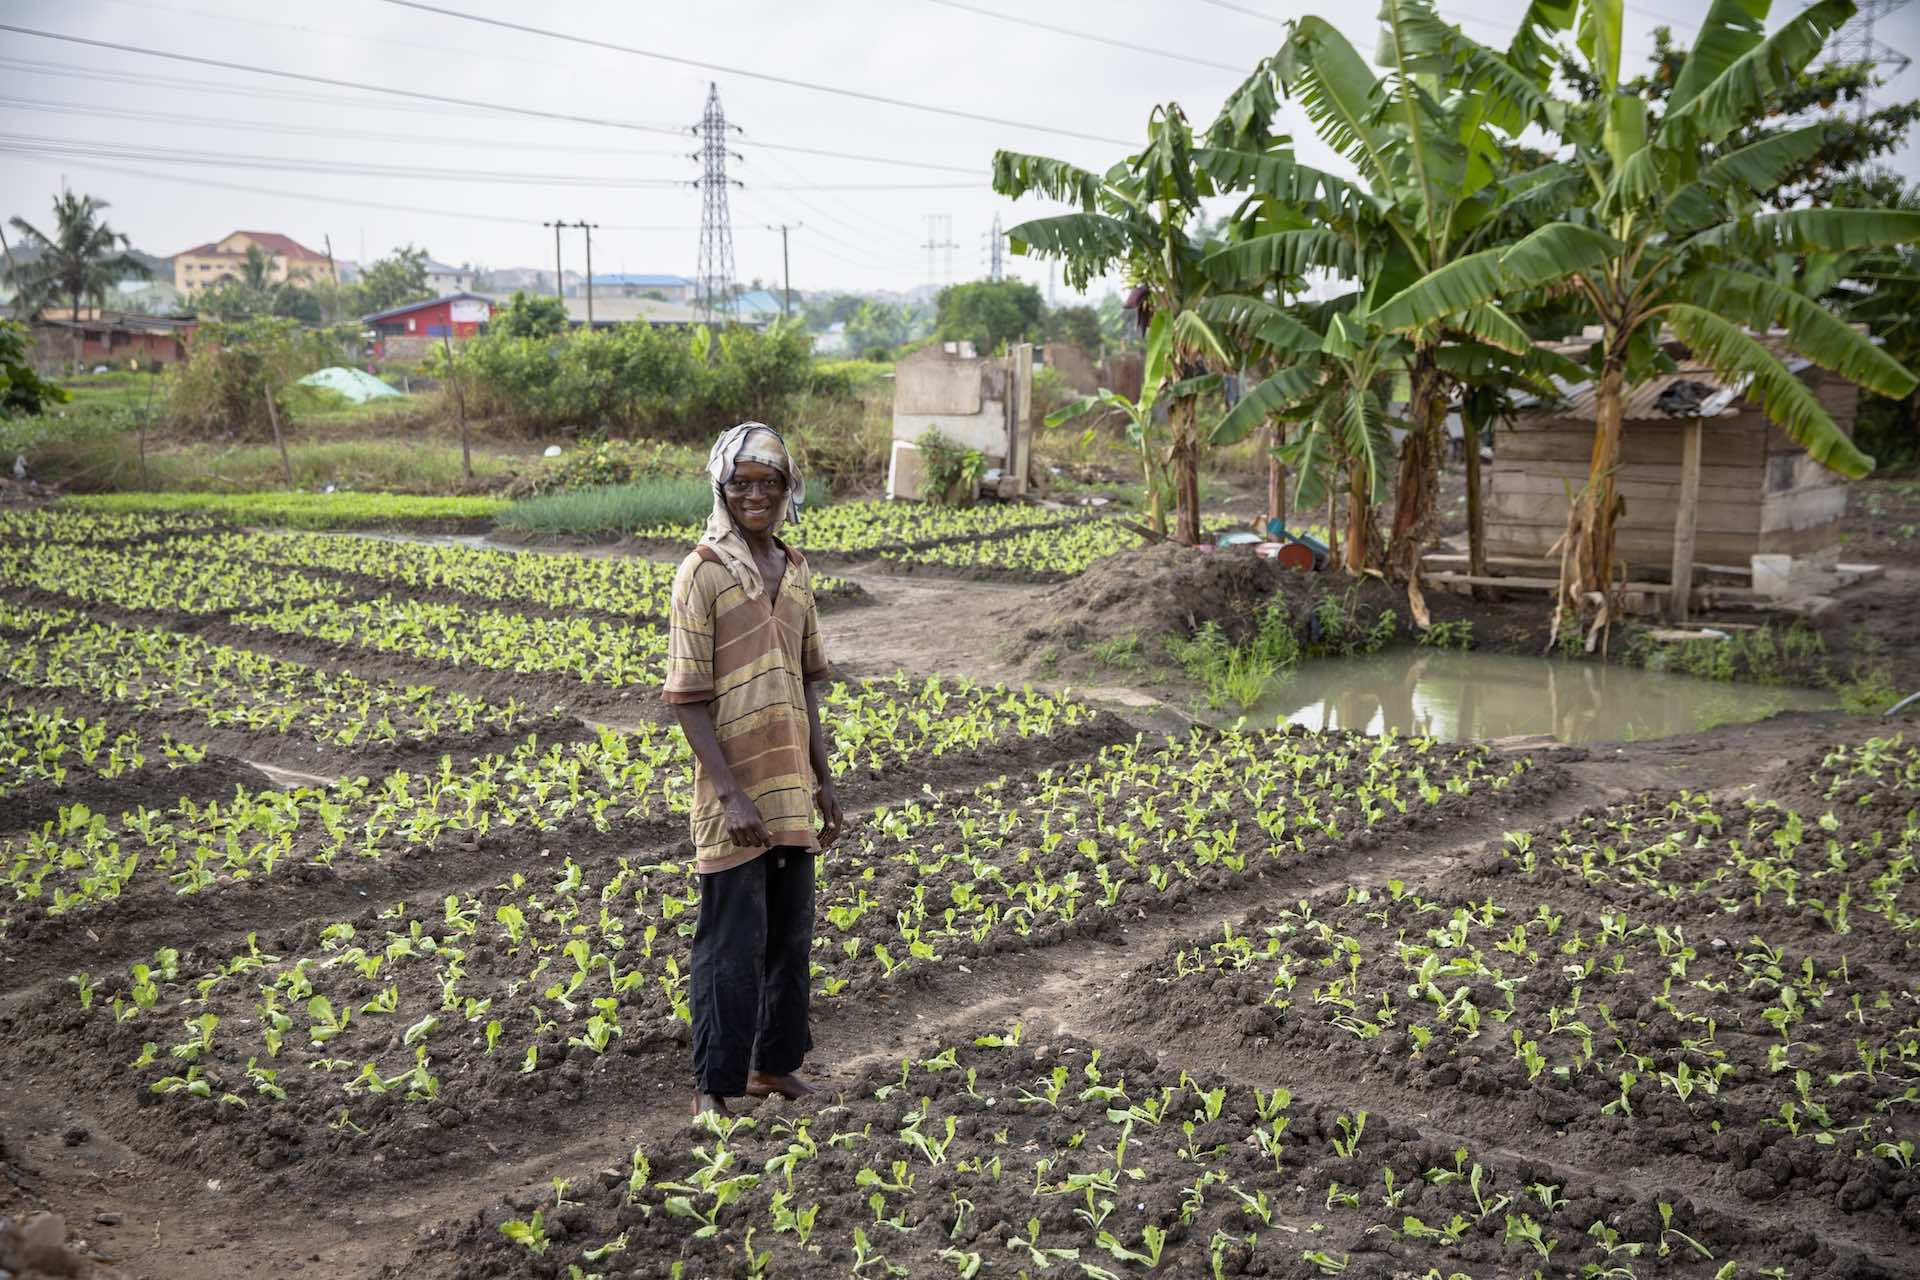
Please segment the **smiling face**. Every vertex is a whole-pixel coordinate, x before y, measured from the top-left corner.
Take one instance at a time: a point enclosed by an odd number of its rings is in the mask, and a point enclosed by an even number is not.
[[[723,487],[727,508],[735,523],[743,532],[751,534],[767,534],[775,526],[777,514],[786,500],[786,483],[784,475],[776,468],[759,463],[742,460],[736,464],[732,477]]]

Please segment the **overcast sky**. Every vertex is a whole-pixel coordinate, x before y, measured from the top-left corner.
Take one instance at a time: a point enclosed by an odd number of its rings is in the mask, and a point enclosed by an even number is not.
[[[695,273],[701,205],[692,137],[660,132],[696,122],[712,81],[738,134],[729,177],[737,278],[780,279],[780,222],[790,223],[794,287],[899,288],[948,279],[983,276],[994,215],[1010,225],[1047,208],[996,198],[987,179],[995,147],[1029,150],[1103,168],[1141,137],[1152,105],[1175,99],[1202,125],[1254,61],[1278,45],[1288,16],[1332,14],[1365,55],[1373,50],[1372,4],[1305,5],[1295,0],[969,0],[965,6],[930,0],[703,0],[696,4],[508,4],[501,0],[433,0],[439,7],[733,68],[717,72],[369,0],[298,6],[201,0],[0,0],[0,22],[110,43],[578,117],[565,121],[410,100],[0,31],[0,211],[44,224],[61,181],[111,202],[110,220],[144,250],[166,256],[240,228],[281,231],[319,250],[328,235],[339,258],[363,260],[413,242],[448,263],[551,267],[554,219],[594,221],[595,272]],[[1627,65],[1643,66],[1657,22],[1690,41],[1708,0],[1639,0],[1628,5]],[[1525,0],[1443,0],[1442,11],[1479,40],[1503,46]],[[1880,23],[1881,40],[1920,56],[1920,2]],[[780,77],[1012,122],[962,118],[755,78]],[[1188,61],[1017,24],[970,10],[983,10],[1177,54]],[[1333,163],[1295,112],[1289,125],[1311,163]],[[1920,96],[1920,67],[1883,89],[1887,98]],[[1010,258],[1009,270],[1047,287],[1046,264]],[[569,270],[582,266],[580,233],[568,231],[563,248]],[[776,145],[876,156],[887,163],[776,149]],[[1920,178],[1920,149],[1909,147],[1896,167]],[[1796,0],[1781,0],[1773,23],[1799,10]]]

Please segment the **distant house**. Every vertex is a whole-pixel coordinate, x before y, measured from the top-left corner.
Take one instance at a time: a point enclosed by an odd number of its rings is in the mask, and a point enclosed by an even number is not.
[[[457,267],[429,259],[426,264],[427,284],[442,296],[472,291],[476,287],[477,273],[470,265]]]
[[[679,303],[689,302],[694,298],[695,284],[693,280],[675,275],[643,274],[621,274],[594,275],[593,287],[597,296],[603,293],[634,297],[656,293],[662,300]]]
[[[656,327],[677,327],[699,323],[699,318],[690,306],[651,298],[618,295],[603,296],[596,287],[592,308],[594,328],[601,329],[627,323],[646,323]],[[583,296],[569,296],[564,301],[571,324],[577,328],[587,323],[587,299]]]
[[[735,313],[742,322],[765,323],[781,318],[786,312],[781,294],[762,289],[749,291],[738,295],[734,302]]]
[[[414,360],[422,358],[430,346],[438,345],[444,338],[462,342],[475,336],[492,318],[494,306],[490,299],[473,293],[457,293],[411,303],[361,317],[361,321],[374,335],[373,353],[376,358]]]
[[[225,278],[240,279],[249,248],[256,248],[271,259],[268,277],[270,283],[290,282],[309,285],[329,278],[327,255],[312,250],[280,232],[236,231],[220,239],[181,252],[173,257],[174,285],[188,299]]]
[[[32,325],[34,343],[29,352],[31,362],[43,375],[64,372],[76,359],[84,366],[108,365],[149,369],[184,361],[187,357],[187,344],[198,325],[193,319],[104,311],[77,320],[42,318]]]

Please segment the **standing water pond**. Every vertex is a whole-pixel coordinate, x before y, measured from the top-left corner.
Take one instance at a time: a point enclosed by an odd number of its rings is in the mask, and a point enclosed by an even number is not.
[[[1838,704],[1829,691],[1714,681],[1595,662],[1569,662],[1502,654],[1397,648],[1364,658],[1307,662],[1245,714],[1249,727],[1288,722],[1315,729],[1338,728],[1377,734],[1388,729],[1457,741],[1546,734],[1566,743],[1642,740],[1705,730],[1721,724],[1754,721],[1785,710],[1830,708]]]

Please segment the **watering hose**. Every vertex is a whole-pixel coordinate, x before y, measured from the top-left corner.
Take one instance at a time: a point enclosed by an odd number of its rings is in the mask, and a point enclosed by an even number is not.
[[[1920,691],[1909,695],[1889,708],[1883,713],[1883,717],[1891,717],[1913,704],[1920,701]]]

